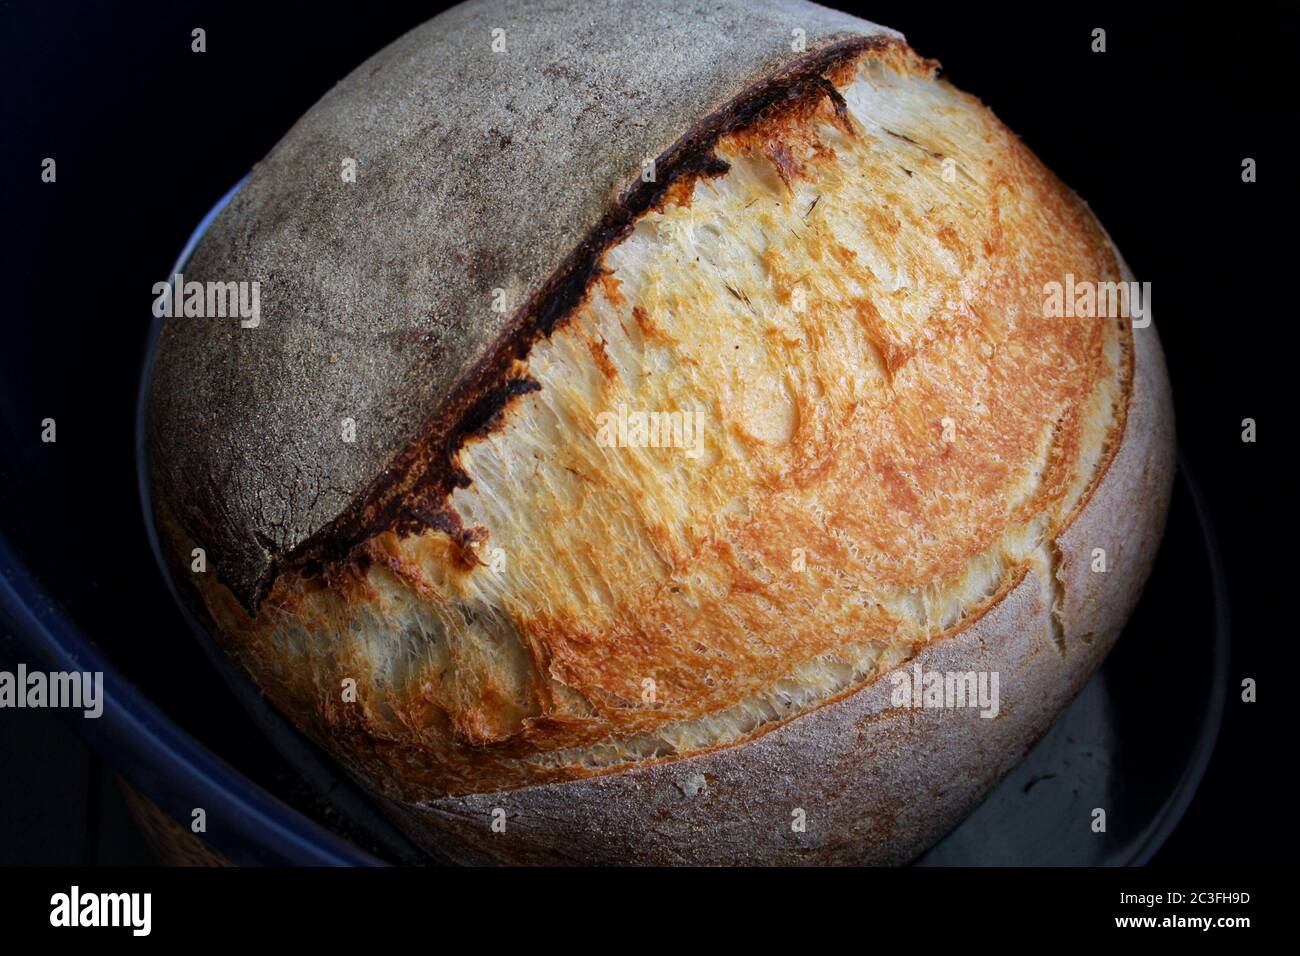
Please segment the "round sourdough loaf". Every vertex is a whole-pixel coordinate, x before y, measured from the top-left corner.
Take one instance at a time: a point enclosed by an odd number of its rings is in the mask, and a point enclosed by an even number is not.
[[[458,6],[394,42],[337,85],[278,144],[207,232],[184,271],[187,283],[258,282],[260,319],[169,318],[156,351],[147,419],[152,496],[162,540],[187,601],[278,706],[370,788],[416,839],[442,858],[471,862],[803,863],[907,861],[952,827],[1047,728],[1106,655],[1138,598],[1160,540],[1173,475],[1173,417],[1161,348],[1119,255],[1085,205],[979,102],[948,84],[893,31],[796,0],[647,0],[521,4],[491,0]]]

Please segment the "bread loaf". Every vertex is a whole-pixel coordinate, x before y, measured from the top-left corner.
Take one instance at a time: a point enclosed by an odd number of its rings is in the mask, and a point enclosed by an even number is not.
[[[462,862],[737,863],[906,862],[944,834],[1043,733],[1106,655],[1138,598],[1160,540],[1173,472],[1173,418],[1161,347],[1121,258],[1088,208],[976,99],[954,88],[896,32],[798,0],[636,0],[601,5],[488,1],[461,4],[401,38],[338,84],[279,143],[202,238],[185,280],[259,282],[261,319],[169,318],[155,354],[148,420],[152,496],[159,528],[187,601],[276,704],[358,778],[436,856]]]

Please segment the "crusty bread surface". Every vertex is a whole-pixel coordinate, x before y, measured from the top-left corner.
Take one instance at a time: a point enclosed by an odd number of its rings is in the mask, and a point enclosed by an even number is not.
[[[404,521],[368,529],[339,554],[278,567],[255,603],[216,572],[191,577],[202,614],[278,706],[371,787],[428,848],[460,862],[904,862],[941,836],[1038,738],[1106,655],[1138,597],[1159,543],[1173,472],[1172,412],[1158,336],[1124,316],[1063,318],[1043,314],[1050,282],[1111,283],[1133,279],[1089,209],[977,100],[957,90],[895,36],[872,32],[713,137],[706,162],[684,170],[601,249],[591,280],[563,315],[496,370],[492,388],[509,398],[477,428],[458,431],[443,483],[407,492]],[[918,664],[929,670],[998,673],[1002,698],[995,720],[970,709],[912,709],[893,705],[887,673]],[[204,540],[163,497],[158,516],[178,556]],[[655,433],[618,430],[637,413],[653,413]]]

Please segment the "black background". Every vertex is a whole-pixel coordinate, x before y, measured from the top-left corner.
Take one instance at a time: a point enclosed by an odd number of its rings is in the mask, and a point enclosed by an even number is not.
[[[0,18],[4,307],[0,352],[0,525],[90,631],[104,635],[115,661],[202,740],[255,739],[171,607],[147,548],[136,497],[132,415],[152,292],[198,220],[323,93],[361,61],[435,11],[371,3],[356,5],[32,3],[4,5]],[[1288,640],[1277,607],[1287,594],[1268,562],[1288,520],[1274,456],[1291,414],[1277,399],[1294,311],[1295,171],[1282,145],[1296,116],[1292,71],[1297,41],[1295,6],[1250,4],[1210,21],[1191,12],[1096,4],[1073,8],[927,3],[874,3],[852,12],[903,31],[915,49],[942,62],[949,80],[980,97],[1094,208],[1140,279],[1149,281],[1176,397],[1180,444],[1199,472],[1219,536],[1231,594],[1233,638],[1228,707],[1219,746],[1200,793],[1155,864],[1264,860],[1274,826],[1266,801],[1278,773],[1262,715],[1280,688],[1272,649]],[[52,716],[0,714],[0,862],[124,861],[141,858],[139,847],[105,833],[124,825],[102,768]],[[1263,678],[1263,703],[1243,706],[1236,690],[1243,677]],[[58,420],[58,444],[40,443],[40,420]],[[1260,422],[1259,444],[1239,440],[1246,416]],[[1258,160],[1260,182],[1241,182],[1242,158]],[[39,181],[45,156],[58,162],[57,184]],[[207,30],[207,53],[190,52],[192,28]],[[1107,53],[1089,51],[1094,27],[1107,29]],[[0,641],[0,666],[21,653]]]

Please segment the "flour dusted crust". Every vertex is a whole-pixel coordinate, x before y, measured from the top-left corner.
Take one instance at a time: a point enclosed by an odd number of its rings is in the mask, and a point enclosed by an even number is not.
[[[627,221],[601,233],[583,282],[548,280],[530,301],[536,313],[564,299],[562,315],[505,330],[478,393],[495,399],[471,424],[423,433],[393,460],[421,466],[391,482],[389,504],[352,509],[389,517],[326,551],[284,556],[257,597],[218,573],[193,580],[204,614],[273,700],[386,800],[431,850],[461,861],[737,862],[905,861],[944,833],[1046,728],[1105,656],[1137,598],[1159,542],[1172,476],[1172,414],[1157,333],[1122,320],[1044,318],[1043,285],[1057,280],[1109,282],[1131,277],[1087,208],[976,100],[954,89],[895,37],[863,24],[864,41],[840,37],[761,78],[681,133],[660,164],[667,181],[623,208]],[[935,669],[1000,673],[1002,713],[890,708],[887,670],[916,661]],[[697,414],[702,440],[692,448],[612,447],[598,440],[600,415],[618,408]],[[204,532],[164,493],[159,515],[182,555]],[[497,807],[510,819],[505,835],[488,828]],[[1109,571],[1091,571],[1094,548],[1107,551]],[[793,810],[808,816],[805,832],[790,829]],[[347,678],[358,684],[355,703],[339,692]],[[793,15],[810,8],[756,6]]]

